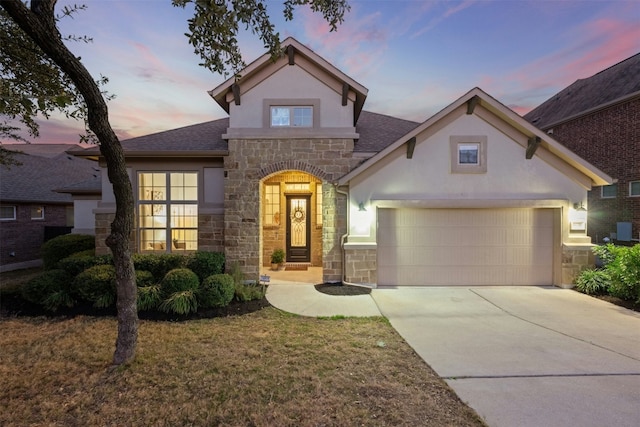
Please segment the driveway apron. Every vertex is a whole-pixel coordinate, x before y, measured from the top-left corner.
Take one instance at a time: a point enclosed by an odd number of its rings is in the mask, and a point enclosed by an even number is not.
[[[640,426],[640,314],[569,290],[549,287],[414,287],[408,288],[381,288],[373,290],[372,295],[382,314],[388,318],[392,325],[426,362],[491,426]]]

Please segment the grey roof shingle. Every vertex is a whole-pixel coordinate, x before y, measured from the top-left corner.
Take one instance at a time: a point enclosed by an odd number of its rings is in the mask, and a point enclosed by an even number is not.
[[[229,125],[229,118],[215,120],[138,137],[121,141],[125,153],[130,155],[134,153],[143,154],[183,153],[212,151],[223,152],[228,150],[228,142],[222,139],[222,135],[226,133]],[[419,123],[370,112],[362,111],[355,130],[361,135],[354,147],[355,152],[376,152],[380,151],[420,124]],[[76,155],[99,155],[99,148],[95,146],[84,150],[75,149],[68,152]]]
[[[198,152],[211,151],[224,152],[228,150],[228,143],[220,137],[226,132],[229,125],[229,118],[224,118],[216,120],[187,126],[133,138],[121,141],[122,146],[126,154],[139,153],[162,154]],[[75,155],[99,155],[99,147],[95,146],[85,150],[74,150],[68,151]]]
[[[578,80],[549,99],[528,113],[523,117],[528,121],[542,130],[568,118],[575,116],[634,93],[640,91],[640,53],[631,57],[600,72],[588,78]]]
[[[70,194],[62,194],[54,191],[66,186],[93,178],[100,175],[97,162],[80,158],[65,154],[61,154],[53,158],[42,157],[24,154],[16,154],[15,158],[22,165],[0,166],[0,201],[7,202],[72,203],[72,198]]]
[[[371,112],[367,111],[362,111],[355,129],[360,135],[359,140],[354,144],[354,152],[378,152],[382,150],[410,131],[417,127],[420,123]]]
[[[31,143],[27,144],[21,143],[19,144],[5,144],[4,147],[9,150],[14,151],[19,151],[25,154],[42,157],[53,158],[58,156],[66,151],[83,147],[78,144],[58,144],[36,143]]]

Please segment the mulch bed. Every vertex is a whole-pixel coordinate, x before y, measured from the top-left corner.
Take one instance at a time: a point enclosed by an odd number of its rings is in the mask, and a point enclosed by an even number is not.
[[[71,308],[61,308],[54,313],[44,310],[41,306],[25,301],[17,294],[3,294],[0,300],[0,318],[14,317],[18,316],[35,317],[43,316],[51,318],[73,318],[77,316],[116,317],[115,308],[107,309],[99,309],[89,305],[78,305]],[[228,306],[219,308],[201,309],[196,313],[185,315],[180,315],[154,311],[144,311],[138,313],[139,319],[163,321],[181,321],[243,315],[257,311],[271,306],[265,297],[261,299],[244,302],[232,301]]]
[[[357,286],[349,285],[344,285],[340,283],[324,283],[315,285],[315,289],[320,292],[325,294],[332,295],[348,296],[359,295],[366,295],[371,293],[371,289],[366,287]]]

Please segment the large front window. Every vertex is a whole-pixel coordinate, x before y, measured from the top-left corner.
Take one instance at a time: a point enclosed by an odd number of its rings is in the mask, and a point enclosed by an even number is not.
[[[138,214],[139,224],[139,239],[141,251],[159,251],[163,252],[194,251],[198,249],[198,175],[194,172],[140,172],[138,176],[139,196]]]

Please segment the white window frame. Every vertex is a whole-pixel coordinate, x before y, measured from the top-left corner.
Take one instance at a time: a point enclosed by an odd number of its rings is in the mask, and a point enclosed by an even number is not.
[[[601,189],[601,198],[604,199],[614,199],[617,197],[618,193],[617,184],[612,184],[610,185],[602,186]],[[605,195],[605,188],[611,188],[615,189],[615,194],[613,195]]]
[[[451,173],[458,174],[481,174],[487,172],[487,136],[477,135],[455,135],[450,137],[450,167]],[[469,147],[477,147],[477,158],[475,163],[464,163],[460,161],[461,151]]]
[[[31,207],[30,210],[30,216],[31,220],[44,220],[45,218],[45,207],[43,206],[37,206],[35,207]],[[38,216],[34,216],[34,213],[38,213],[39,211],[40,215]]]
[[[4,205],[0,206],[1,209],[6,209],[11,208],[13,213],[12,217],[6,216],[8,217],[3,216],[0,216],[0,221],[12,221],[16,220],[16,206],[12,205]],[[0,210],[0,214],[2,211],[3,210]]]
[[[630,181],[629,184],[629,193],[628,191],[629,197],[640,197],[640,180],[636,180],[634,181]],[[633,190],[634,185],[637,186],[637,192],[634,193]]]
[[[275,128],[286,128],[290,127],[311,128],[313,127],[313,121],[314,117],[313,106],[309,105],[292,106],[288,105],[272,105],[270,108],[270,127]],[[281,121],[274,122],[275,112],[283,113]]]

